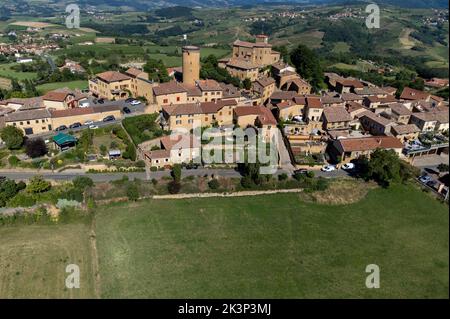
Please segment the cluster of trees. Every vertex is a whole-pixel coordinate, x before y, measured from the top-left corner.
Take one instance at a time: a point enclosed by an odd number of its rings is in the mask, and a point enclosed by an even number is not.
[[[319,91],[325,87],[323,71],[321,63],[319,58],[316,53],[304,45],[301,44],[291,52],[290,55],[290,59],[293,65],[295,66],[298,73],[311,84],[315,91]]]
[[[0,207],[2,207],[6,206],[7,202],[15,196],[20,190],[25,189],[26,185],[24,182],[22,182],[16,183],[15,181],[8,179],[2,178],[4,179],[0,179]]]
[[[373,180],[383,187],[388,187],[398,183],[404,183],[413,178],[419,176],[420,170],[401,160],[400,159],[395,151],[391,150],[386,150],[378,149],[371,154],[370,159],[366,157],[361,157],[356,160],[355,163],[358,168],[358,176],[366,180]]]
[[[218,64],[217,57],[214,55],[208,55],[203,61],[202,66],[200,72],[200,77],[204,79],[213,79],[219,82],[223,82],[229,84],[231,84],[237,87],[242,88],[243,86],[242,82],[238,78],[231,76],[227,70],[219,67]]]
[[[174,164],[172,168],[171,175],[173,180],[168,183],[168,190],[170,194],[178,194],[181,188],[181,165],[179,164]]]
[[[148,59],[146,64],[144,66],[144,71],[148,73],[151,80],[162,83],[165,82],[169,82],[171,79],[167,73],[167,69],[162,60],[150,59]]]

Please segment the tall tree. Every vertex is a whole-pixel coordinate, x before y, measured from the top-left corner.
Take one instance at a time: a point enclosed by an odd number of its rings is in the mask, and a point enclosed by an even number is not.
[[[311,50],[306,46],[301,44],[291,52],[290,57],[291,61],[295,66],[297,71],[304,79],[308,80],[315,90],[317,91],[324,87],[323,72],[320,61],[318,57],[315,52]]]
[[[18,149],[22,146],[24,139],[23,131],[13,126],[6,126],[1,132],[1,138],[5,143],[8,149]]]

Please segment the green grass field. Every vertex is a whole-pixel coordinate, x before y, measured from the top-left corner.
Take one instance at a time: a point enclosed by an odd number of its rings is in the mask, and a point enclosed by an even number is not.
[[[76,89],[82,89],[87,88],[88,84],[87,81],[83,80],[76,80],[78,81],[62,82],[48,83],[36,86],[36,88],[40,94],[44,94],[50,91],[61,88],[65,88],[66,87],[73,90]]]
[[[89,243],[89,224],[75,224],[47,225],[28,225],[6,226],[0,227],[0,236],[1,240],[0,247],[0,298],[95,298],[94,291],[91,251]],[[65,284],[66,273],[65,269],[68,264],[77,264],[80,268],[80,289],[66,289]]]
[[[4,64],[0,64],[0,77],[10,78],[14,78],[18,80],[32,79],[36,78],[37,74],[33,72],[19,72],[12,69],[10,68],[13,66],[18,64],[16,63],[8,63]]]
[[[151,200],[100,207],[96,212],[96,234],[100,280],[94,281],[89,243],[89,226],[84,224],[68,224],[41,226],[12,226],[0,228],[0,297],[94,297],[94,282],[103,298],[360,298],[448,298],[449,219],[447,206],[411,186],[398,186],[387,190],[378,188],[370,191],[366,198],[353,204],[339,205],[326,205],[305,201],[297,194],[282,194],[252,197],[178,200]],[[82,270],[81,290],[72,293],[63,289],[64,267],[68,262],[79,263]],[[381,289],[367,289],[365,285],[365,269],[368,264],[376,264],[380,267]]]
[[[131,206],[121,205],[100,209],[97,214],[97,235],[100,265],[102,296],[108,298],[124,297],[129,298],[314,298],[412,298],[425,297],[448,298],[448,208],[411,187],[399,187],[389,190],[378,189],[370,192],[367,198],[355,204],[339,206],[310,204],[300,201],[298,195],[289,194],[233,199],[203,199],[171,201],[144,201]],[[381,268],[381,288],[376,290],[365,289],[365,266],[374,263]]]

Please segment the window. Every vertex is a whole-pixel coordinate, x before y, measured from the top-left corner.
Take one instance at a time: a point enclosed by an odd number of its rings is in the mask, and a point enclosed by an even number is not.
[[[42,123],[46,123],[45,122],[44,118],[43,120],[41,120]]]
[[[207,122],[208,121],[208,117],[205,117],[205,121]]]
[[[40,122],[37,120],[35,120],[36,125],[38,123]]]
[[[167,104],[168,103],[168,99],[163,99],[163,103]]]
[[[188,122],[190,124],[192,124],[194,120],[193,119],[189,119]]]
[[[23,125],[23,122],[20,122],[20,125]]]
[[[180,101],[180,97],[178,95],[176,98],[177,103],[178,102]]]
[[[155,163],[159,163],[159,160],[155,160]]]

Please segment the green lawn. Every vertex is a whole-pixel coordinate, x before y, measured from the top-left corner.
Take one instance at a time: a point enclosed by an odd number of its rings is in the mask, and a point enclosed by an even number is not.
[[[10,68],[13,66],[18,64],[16,63],[8,63],[4,64],[0,64],[0,77],[13,78],[17,79],[18,80],[32,79],[36,78],[37,74],[33,72],[19,72],[12,69]]]
[[[89,244],[89,225],[81,223],[49,225],[30,225],[0,226],[0,298],[94,298],[94,287],[91,252]],[[64,284],[67,275],[65,271],[67,264],[77,264],[80,268],[80,289],[67,289]]]
[[[40,94],[44,94],[50,91],[61,88],[65,88],[66,87],[73,90],[74,89],[83,89],[88,87],[88,83],[87,80],[76,80],[78,81],[62,82],[48,83],[36,86],[36,88]]]
[[[130,205],[124,204],[100,208],[96,218],[102,297],[109,298],[287,298],[448,298],[449,221],[447,207],[412,187],[402,186],[387,190],[380,189],[372,190],[366,198],[355,204],[338,206],[320,205],[301,201],[298,195],[290,194],[237,198],[145,201]],[[365,266],[374,263],[381,268],[381,288],[375,290],[365,289]]]

